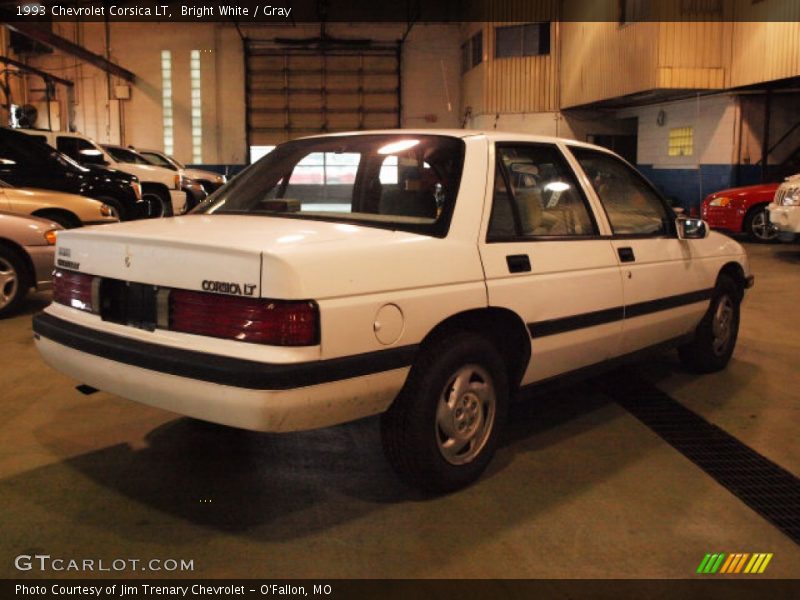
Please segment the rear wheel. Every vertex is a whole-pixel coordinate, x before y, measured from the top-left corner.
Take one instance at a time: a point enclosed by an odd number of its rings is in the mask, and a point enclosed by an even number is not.
[[[722,370],[728,363],[734,350],[738,334],[740,310],[741,290],[729,276],[723,274],[719,276],[709,308],[696,330],[693,341],[679,348],[679,355],[683,366],[694,373],[708,373]]]
[[[765,205],[753,209],[746,215],[743,226],[743,229],[752,240],[758,242],[772,242],[777,236],[777,230],[773,229],[770,224],[768,211]]]
[[[28,274],[23,259],[14,251],[0,245],[0,317],[4,317],[16,311],[27,294],[30,284]]]
[[[508,399],[508,377],[502,358],[492,343],[476,333],[459,332],[438,340],[423,350],[412,368],[405,386],[391,407],[381,418],[381,429],[384,451],[389,462],[404,482],[423,491],[438,493],[450,492],[468,485],[479,477],[491,460],[506,416]]]

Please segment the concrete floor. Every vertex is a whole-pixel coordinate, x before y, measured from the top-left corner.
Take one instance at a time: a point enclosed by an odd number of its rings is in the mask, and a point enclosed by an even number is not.
[[[315,432],[279,435],[257,434],[208,425],[101,393],[86,397],[74,390],[75,383],[44,366],[31,343],[30,315],[48,302],[46,293],[32,297],[27,313],[0,322],[2,349],[0,420],[0,496],[4,510],[0,528],[0,577],[18,577],[12,558],[20,554],[43,553],[66,558],[193,558],[195,571],[178,575],[206,578],[227,577],[641,578],[690,578],[706,552],[774,552],[764,578],[800,576],[800,547],[623,409],[587,383],[542,396],[514,408],[508,438],[484,478],[471,488],[447,497],[423,499],[401,487],[381,457],[376,418]],[[757,283],[744,302],[739,346],[727,371],[705,377],[683,374],[672,353],[632,368],[681,403],[796,475],[800,473],[800,317],[800,246],[748,246]]]

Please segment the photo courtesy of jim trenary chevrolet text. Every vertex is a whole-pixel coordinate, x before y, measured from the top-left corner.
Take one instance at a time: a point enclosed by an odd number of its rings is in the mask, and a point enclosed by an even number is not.
[[[800,1],[787,0],[0,0],[0,599],[361,598],[605,598],[800,599],[800,320],[795,318],[800,279]]]

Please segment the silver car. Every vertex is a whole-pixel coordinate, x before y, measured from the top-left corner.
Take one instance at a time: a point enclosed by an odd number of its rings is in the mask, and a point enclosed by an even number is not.
[[[52,272],[54,265],[55,246],[57,230],[64,229],[55,222],[35,217],[22,216],[0,211],[0,318],[7,316],[19,308],[30,289],[45,290],[52,286]]]

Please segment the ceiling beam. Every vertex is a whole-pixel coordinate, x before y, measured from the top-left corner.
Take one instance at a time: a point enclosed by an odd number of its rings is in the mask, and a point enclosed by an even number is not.
[[[5,26],[11,30],[50,47],[73,56],[106,72],[131,82],[135,82],[137,76],[130,71],[85,48],[34,24],[22,22],[5,22]]]
[[[20,70],[20,71],[36,75],[44,79],[69,87],[73,87],[74,85],[73,81],[61,78],[53,75],[45,71],[40,70],[10,58],[4,56],[0,56],[0,63],[13,66]]]

